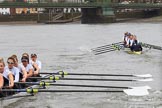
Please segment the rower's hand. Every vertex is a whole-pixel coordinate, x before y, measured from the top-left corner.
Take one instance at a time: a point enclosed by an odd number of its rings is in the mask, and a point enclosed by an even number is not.
[[[14,82],[10,82],[9,84],[10,85],[6,87],[10,88],[13,88],[14,84]]]
[[[36,76],[40,73],[38,71],[34,71],[34,76]]]
[[[26,78],[24,78],[20,81],[22,82],[26,82]]]

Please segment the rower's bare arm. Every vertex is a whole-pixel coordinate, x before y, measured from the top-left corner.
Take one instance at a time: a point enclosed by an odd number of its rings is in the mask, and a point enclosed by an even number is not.
[[[36,70],[35,72],[34,70],[34,76],[37,76],[39,73],[40,69],[36,63],[33,64],[33,65]]]
[[[8,88],[13,88],[14,84],[14,78],[12,73],[9,73],[8,78],[9,76],[9,84]]]
[[[2,75],[0,75],[0,88],[2,88],[4,84],[4,81]]]
[[[23,79],[25,79],[26,81],[27,75],[27,71],[24,69],[22,70],[23,74]]]
[[[30,69],[27,75],[27,77],[29,77],[33,76],[33,69]]]

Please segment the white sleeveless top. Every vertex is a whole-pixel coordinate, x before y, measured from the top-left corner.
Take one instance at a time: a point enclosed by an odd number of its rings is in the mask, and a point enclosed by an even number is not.
[[[9,78],[8,75],[12,72],[7,69],[4,69],[3,76],[4,77],[9,80]]]
[[[37,62],[32,61],[31,59],[29,63],[32,65],[35,63],[38,65],[39,69],[43,68],[42,67],[42,65],[41,61],[37,60],[35,61]]]
[[[21,62],[20,66],[22,67],[24,66],[27,73],[28,73],[31,68],[34,72],[33,66],[30,64],[29,64],[25,67]],[[23,66],[21,66],[21,65],[22,65]]]
[[[23,65],[19,64],[18,63],[17,69],[18,67],[19,72],[23,74],[23,70],[25,70],[25,67]]]
[[[19,69],[16,67],[12,67],[14,68],[9,69],[7,65],[5,68],[5,70],[7,70],[12,71],[10,72],[14,75],[15,79],[14,82],[19,82]]]

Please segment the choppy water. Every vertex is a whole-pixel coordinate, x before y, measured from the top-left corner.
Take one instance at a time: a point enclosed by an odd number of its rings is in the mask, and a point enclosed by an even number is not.
[[[142,97],[136,97],[128,96],[123,93],[40,93],[34,97],[30,97],[22,99],[9,105],[5,106],[5,108],[162,108],[162,70],[162,60],[161,51],[151,49],[151,50],[144,49],[144,54],[140,55],[130,55],[122,51],[111,52],[96,56],[91,53],[90,49],[103,45],[121,41],[124,32],[128,31],[137,35],[139,40],[150,44],[162,46],[162,23],[116,23],[114,24],[108,24],[86,25],[76,24],[54,25],[0,25],[0,57],[4,57],[5,61],[11,54],[17,54],[20,59],[22,53],[26,52],[31,53],[37,53],[39,58],[43,64],[43,72],[56,72],[62,70],[69,72],[84,73],[104,73],[127,74],[148,74],[148,73],[153,75],[154,81],[150,82],[107,82],[73,81],[58,81],[58,83],[79,84],[93,84],[100,85],[133,86],[138,86],[149,85],[152,89],[150,91],[150,95]],[[67,87],[51,87],[48,89],[70,89]],[[3,101],[0,107],[3,107]],[[71,89],[75,89],[73,86]]]

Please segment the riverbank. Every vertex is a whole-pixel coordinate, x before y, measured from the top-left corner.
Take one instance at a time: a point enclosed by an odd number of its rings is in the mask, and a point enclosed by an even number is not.
[[[126,22],[130,23],[128,22],[133,23],[133,22],[137,23],[140,22],[138,23],[142,22],[143,23],[147,23],[158,22],[156,23],[161,22],[162,22],[162,16],[155,16],[157,17],[145,18],[132,18],[118,19],[117,23],[118,22]]]
[[[26,25],[30,24],[28,25],[33,24],[38,24],[37,21],[11,21],[9,22],[0,22],[0,25],[14,25],[19,24]]]
[[[162,22],[162,16],[156,16],[158,17],[146,18],[129,18],[117,19],[117,20],[116,24],[117,23],[121,22],[119,23],[124,22],[131,23],[135,23],[139,22],[140,24],[140,22],[145,23],[158,22],[156,23],[161,22]],[[0,22],[0,25],[18,25],[16,24],[20,25],[18,24],[24,25],[39,24],[44,24],[42,23],[37,23],[37,21],[11,21],[9,22]],[[80,23],[80,21],[77,21],[77,23]],[[72,23],[74,22],[69,22]]]

